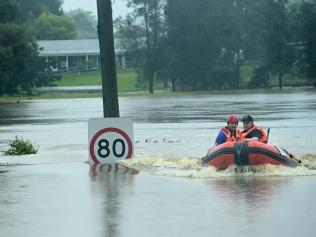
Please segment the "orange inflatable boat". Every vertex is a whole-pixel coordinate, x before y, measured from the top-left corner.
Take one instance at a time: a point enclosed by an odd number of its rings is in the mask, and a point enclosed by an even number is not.
[[[208,154],[202,159],[204,165],[213,166],[221,170],[225,169],[229,166],[233,164],[238,165],[260,165],[264,164],[281,165],[292,167],[300,166],[300,161],[296,159],[289,153],[285,149],[279,148],[270,144],[261,143],[261,142],[252,141],[250,142],[230,142],[224,143],[213,148],[209,150]]]

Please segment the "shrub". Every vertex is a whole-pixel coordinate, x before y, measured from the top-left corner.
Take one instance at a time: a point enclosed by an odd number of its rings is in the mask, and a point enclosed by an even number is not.
[[[38,150],[38,145],[35,144],[26,139],[20,138],[16,136],[14,140],[10,141],[9,145],[10,149],[6,151],[5,150],[4,155],[21,155],[32,154],[36,154]]]

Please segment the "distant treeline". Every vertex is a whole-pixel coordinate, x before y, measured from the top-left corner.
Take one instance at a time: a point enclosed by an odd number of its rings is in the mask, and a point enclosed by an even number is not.
[[[284,84],[297,85],[301,84],[316,85],[316,1],[258,0],[126,0],[128,5],[131,9],[131,13],[125,17],[116,19],[115,23],[116,35],[125,51],[132,51],[143,59],[140,68],[140,78],[148,82],[149,92],[153,93],[153,81],[159,79],[169,84],[173,91],[180,90],[237,89],[241,87],[268,87],[277,84],[281,89]]]
[[[31,94],[35,86],[48,85],[57,78],[50,73],[51,67],[43,58],[38,57],[38,47],[36,43],[37,40],[52,40],[82,38],[97,38],[96,27],[96,20],[91,12],[86,12],[80,9],[64,14],[62,7],[63,0],[0,0],[0,96],[4,94],[12,95],[18,93],[26,93]]]
[[[277,85],[281,88],[285,85],[316,85],[316,0],[304,1],[272,0],[125,0],[131,11],[126,17],[115,19],[115,36],[120,48],[135,56],[140,62],[138,72],[140,82],[148,83],[149,93],[154,93],[154,80],[160,80],[173,91],[186,90],[237,89],[243,87],[266,87]],[[47,40],[85,38],[96,38],[96,22],[92,13],[79,10],[64,13],[62,8],[63,0],[0,0],[0,95],[26,92],[31,94],[35,86],[49,85],[56,78],[50,73],[51,67],[44,59],[38,57],[38,47],[35,40]]]

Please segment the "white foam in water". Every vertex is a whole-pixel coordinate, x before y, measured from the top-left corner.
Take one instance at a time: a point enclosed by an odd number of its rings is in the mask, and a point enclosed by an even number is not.
[[[148,174],[181,177],[204,178],[229,177],[238,176],[299,176],[316,175],[316,157],[314,156],[303,156],[299,158],[302,159],[304,165],[293,168],[289,167],[270,165],[271,164],[254,166],[237,166],[233,165],[224,170],[219,171],[212,167],[206,167],[202,165],[201,159],[178,158],[160,158],[154,157],[136,158],[129,160],[125,160],[121,163],[139,170],[143,173]]]

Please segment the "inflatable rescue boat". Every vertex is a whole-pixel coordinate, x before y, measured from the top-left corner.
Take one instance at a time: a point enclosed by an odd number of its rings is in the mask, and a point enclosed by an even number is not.
[[[245,165],[262,165],[264,164],[281,165],[292,167],[300,166],[300,161],[294,158],[293,155],[286,151],[285,149],[279,148],[270,144],[267,144],[255,141],[249,142],[227,142],[217,146],[209,150],[208,154],[202,159],[204,165],[213,166],[221,170],[225,169],[232,164],[244,166]]]

